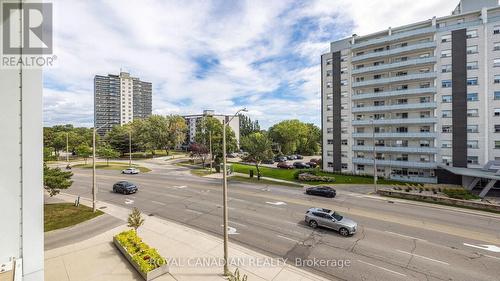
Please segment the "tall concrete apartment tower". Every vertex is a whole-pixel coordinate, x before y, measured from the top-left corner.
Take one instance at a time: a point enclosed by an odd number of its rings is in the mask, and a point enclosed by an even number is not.
[[[152,114],[152,83],[141,81],[139,78],[131,77],[129,73],[122,72],[118,75],[109,74],[105,76],[96,75],[94,79],[94,104],[95,126],[99,135],[103,136],[115,126],[127,124],[137,118],[146,118]]]
[[[453,167],[473,169],[483,167],[487,162],[500,159],[500,8],[497,0],[462,0],[450,16],[432,19],[363,36],[358,35],[331,43],[331,51],[321,56],[323,152],[323,166],[325,170],[374,175],[374,164],[378,176],[398,180],[427,183],[449,182],[457,179],[448,174],[446,168]]]

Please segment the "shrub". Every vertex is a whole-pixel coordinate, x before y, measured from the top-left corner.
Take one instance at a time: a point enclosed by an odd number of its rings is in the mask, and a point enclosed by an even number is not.
[[[335,178],[334,177],[324,176],[319,176],[308,173],[302,173],[298,175],[298,179],[299,181],[312,182],[318,181],[325,182],[335,182]]]
[[[442,192],[451,198],[465,200],[480,199],[480,197],[476,195],[465,189],[443,189]]]
[[[245,275],[241,276],[239,270],[240,269],[236,269],[234,273],[235,274],[231,273],[230,274],[228,277],[228,281],[247,281],[247,275]]]
[[[166,260],[158,253],[156,249],[149,247],[147,244],[146,245],[133,229],[128,231],[125,231],[115,236],[117,240],[127,251],[131,255],[133,260],[138,264],[141,271],[146,273],[166,264]]]

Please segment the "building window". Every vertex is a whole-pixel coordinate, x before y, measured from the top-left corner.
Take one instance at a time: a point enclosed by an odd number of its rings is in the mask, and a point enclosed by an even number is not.
[[[445,118],[452,118],[452,111],[450,110],[442,110],[442,117]]]
[[[342,74],[346,74],[347,72],[347,68],[344,67],[343,69],[342,67],[340,73]]]
[[[341,139],[341,145],[348,145],[348,140],[347,139],[343,139],[342,141]]]
[[[332,59],[328,59],[327,58],[326,65],[331,65],[332,63]]]
[[[471,86],[475,85],[478,85],[478,79],[477,77],[473,77],[471,78],[467,78],[467,85]]]
[[[441,146],[443,148],[451,148],[452,146],[452,141],[447,140],[443,140],[445,141],[442,141]]]
[[[397,91],[403,90],[407,90],[408,89],[408,85],[398,85],[396,88]]]
[[[333,116],[328,116],[327,118],[327,122],[333,122]]]
[[[467,96],[467,101],[478,101],[478,93],[468,93]]]
[[[332,88],[333,84],[333,82],[327,82],[326,87],[328,88]]]
[[[450,80],[442,80],[442,88],[448,88],[452,87],[452,81]]]
[[[500,58],[497,58],[493,60],[493,67],[500,67]]]
[[[441,36],[441,41],[442,43],[451,42],[452,36],[451,38],[451,34],[449,34]]]
[[[478,30],[468,30],[466,33],[466,37],[467,39],[472,38],[476,38],[478,36],[477,31]]]
[[[357,165],[357,171],[364,171],[365,170],[365,166],[363,165]]]
[[[476,140],[468,140],[467,143],[467,148],[472,149],[478,149],[479,147],[478,141]]]
[[[447,65],[442,65],[441,69],[442,73],[447,73],[452,71],[452,65],[450,64],[445,64]]]
[[[500,26],[494,26],[493,30],[493,34],[500,34]]]
[[[477,165],[478,163],[478,156],[467,156],[467,160],[468,164]]]
[[[442,133],[452,133],[452,126],[450,125],[443,125],[442,128]]]
[[[495,51],[499,51],[500,49],[500,42],[495,42],[494,45],[493,50]]]
[[[344,163],[341,163],[341,169],[343,170],[347,170],[348,168],[348,164]]]
[[[430,116],[430,111],[424,111],[420,112],[420,118],[429,118]]]
[[[333,151],[327,151],[327,156],[333,156]]]
[[[431,132],[430,131],[430,126],[423,126],[421,127],[420,128],[420,132],[425,133]]]
[[[451,57],[451,50],[449,49],[447,50],[442,50],[441,53],[441,58]]]
[[[431,98],[427,96],[428,97],[420,97],[419,99],[420,103],[427,103],[431,102]]]
[[[473,54],[478,53],[478,46],[476,45],[472,46],[468,46],[466,49],[467,54]]]
[[[384,106],[385,105],[385,101],[374,101],[374,106]]]
[[[451,163],[452,161],[452,157],[450,156],[442,156],[442,163],[447,165]]]
[[[495,108],[494,111],[494,115],[495,117],[499,117],[500,115],[500,108]]]
[[[333,105],[327,105],[327,111],[332,111],[333,107]]]
[[[422,140],[418,143],[420,143],[420,147],[430,147],[430,141],[426,140]]]
[[[328,139],[327,142],[327,144],[332,145],[333,143],[333,139]]]
[[[494,132],[496,133],[500,133],[500,125],[494,125]]]
[[[494,100],[500,100],[500,91],[495,91],[494,94]]]
[[[329,133],[329,134],[333,133],[333,128],[327,128],[327,133]]]
[[[332,100],[333,98],[333,94],[327,94],[327,100]]]
[[[328,70],[327,69],[326,74],[327,77],[332,76],[332,70]]]
[[[467,62],[467,66],[466,66],[468,70],[471,70],[478,69],[478,63],[477,61],[473,61],[471,62]]]
[[[478,109],[468,109],[467,112],[467,117],[477,117],[479,116]]]
[[[430,82],[424,82],[419,84],[420,88],[430,88],[431,84]]]
[[[347,86],[347,80],[341,80],[341,86]]]
[[[364,140],[357,140],[357,146],[364,146],[365,142]]]
[[[452,101],[452,95],[443,95],[442,98],[442,102],[445,103],[451,103]]]
[[[467,125],[467,133],[477,133],[479,132],[478,127],[478,125]]]

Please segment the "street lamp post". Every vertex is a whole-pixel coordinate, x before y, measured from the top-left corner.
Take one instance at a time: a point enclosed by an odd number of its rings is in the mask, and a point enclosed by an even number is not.
[[[227,187],[227,180],[226,147],[226,127],[232,120],[236,116],[241,112],[245,112],[248,110],[245,108],[239,110],[226,122],[226,116],[224,116],[223,125],[223,184],[223,216],[224,238],[224,276],[228,276],[230,273],[228,266],[228,220]]]
[[[210,161],[210,175],[212,172],[212,167],[213,169],[212,164],[213,160],[212,151],[212,133],[210,129],[209,134],[209,145]]]
[[[96,156],[96,131],[101,128],[109,124],[107,123],[97,128],[94,125],[93,132],[93,143],[92,148],[93,152],[92,175],[92,191],[93,197],[92,204],[93,212],[96,212],[97,191],[96,178],[96,160],[95,162]]]
[[[132,165],[132,153],[131,142],[132,144],[131,137],[131,130],[129,130],[129,169]]]

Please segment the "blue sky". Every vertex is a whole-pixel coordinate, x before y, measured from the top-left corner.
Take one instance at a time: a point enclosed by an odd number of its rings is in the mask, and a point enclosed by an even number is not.
[[[320,55],[328,51],[329,42],[356,33],[360,35],[437,16],[449,15],[456,1],[358,0],[262,1],[258,0],[238,1],[117,1],[86,1],[54,0],[54,51],[58,58],[56,67],[46,70],[44,76],[44,125],[72,123],[78,126],[91,126],[93,122],[93,77],[97,74],[118,73],[121,69],[153,84],[153,111],[157,114],[193,114],[209,108],[227,114],[247,106],[251,118],[259,120],[264,128],[285,119],[296,118],[320,125]]]

